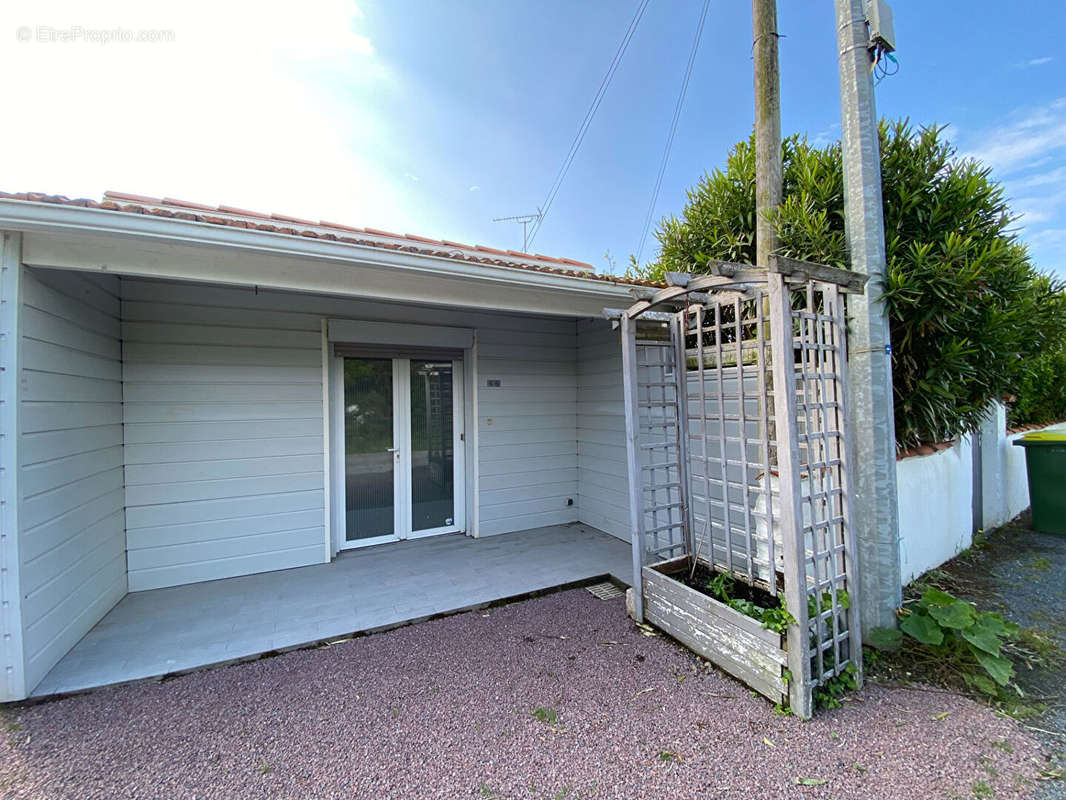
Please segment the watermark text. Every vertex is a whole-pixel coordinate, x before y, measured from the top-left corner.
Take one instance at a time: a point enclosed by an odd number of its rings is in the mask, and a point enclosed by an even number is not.
[[[172,29],[131,29],[120,27],[100,28],[76,25],[65,27],[42,25],[29,26],[25,25],[16,29],[16,41],[23,43],[52,44],[81,44],[104,45],[120,43],[125,44],[137,44],[172,43],[176,41],[176,32]]]

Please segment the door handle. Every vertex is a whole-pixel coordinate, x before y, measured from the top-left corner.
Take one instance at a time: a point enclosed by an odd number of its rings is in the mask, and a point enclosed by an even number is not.
[[[399,451],[399,447],[391,447],[387,448],[386,452],[394,453]]]

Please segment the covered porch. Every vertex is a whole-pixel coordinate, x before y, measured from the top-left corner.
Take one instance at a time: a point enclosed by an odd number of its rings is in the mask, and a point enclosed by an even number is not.
[[[629,546],[617,538],[578,522],[477,539],[458,534],[411,540],[343,552],[331,562],[285,570],[129,593],[42,679],[32,696],[40,697],[153,677],[255,657],[263,653],[299,647],[343,636],[386,628],[601,577],[628,583],[632,575]]]
[[[103,202],[0,196],[2,328],[17,334],[0,339],[0,375],[18,375],[0,384],[0,525],[17,535],[0,536],[0,703],[162,675],[394,625],[603,576],[628,577],[630,567],[620,341],[601,311],[630,298],[631,286],[577,263],[303,221],[288,227],[230,209],[195,214],[176,202],[111,195]]]

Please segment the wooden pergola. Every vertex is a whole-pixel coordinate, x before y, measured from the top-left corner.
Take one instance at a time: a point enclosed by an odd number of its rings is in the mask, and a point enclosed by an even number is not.
[[[634,580],[630,611],[637,620],[655,624],[776,701],[788,703],[802,718],[812,715],[814,688],[847,670],[861,682],[861,647],[857,569],[850,511],[845,294],[862,291],[865,277],[840,269],[773,256],[768,269],[715,261],[708,275],[669,274],[665,289],[635,290],[636,302],[625,310],[607,310],[621,328]],[[775,596],[783,593],[785,607],[795,620],[783,637],[761,628],[755,621],[667,576],[694,569],[694,562]]]

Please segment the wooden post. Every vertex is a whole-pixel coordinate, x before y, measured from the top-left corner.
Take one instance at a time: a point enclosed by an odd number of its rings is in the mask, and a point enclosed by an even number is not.
[[[638,371],[636,341],[636,322],[627,313],[623,313],[620,321],[623,371],[623,386],[625,413],[630,522],[633,566],[633,616],[637,622],[643,622],[643,585],[642,572],[644,557],[644,542],[643,479],[639,451],[640,424],[638,390]]]
[[[688,402],[687,388],[688,380],[686,345],[686,334],[689,314],[687,307],[675,315],[670,324],[670,329],[674,347],[674,371],[676,383],[677,413],[676,417],[677,425],[675,431],[677,439],[680,492],[684,535],[687,554],[695,559],[695,533],[694,529],[690,469]]]
[[[806,553],[800,497],[799,455],[796,431],[796,382],[790,289],[781,274],[771,272],[768,276],[773,370],[774,414],[776,424],[780,501],[779,517],[784,558],[785,604],[797,622],[787,628],[788,666],[791,673],[789,688],[790,705],[793,713],[804,719],[810,718],[812,711],[812,697],[806,571],[805,567]]]
[[[755,110],[756,186],[756,262],[761,267],[770,267],[769,256],[776,248],[778,243],[774,225],[774,214],[782,199],[782,171],[777,17],[776,0],[752,0]]]

